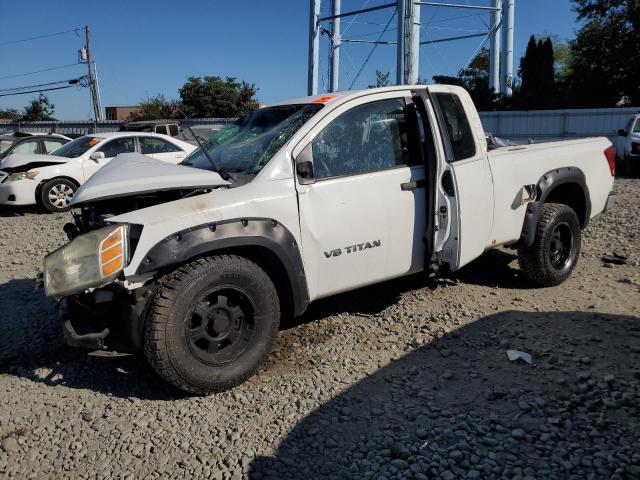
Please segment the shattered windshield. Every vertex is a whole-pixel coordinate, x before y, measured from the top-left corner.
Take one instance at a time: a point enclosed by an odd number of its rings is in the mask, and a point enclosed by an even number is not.
[[[68,158],[77,158],[85,153],[94,146],[101,142],[103,138],[91,136],[83,136],[64,145],[52,152],[51,155]]]
[[[292,137],[294,133],[323,107],[318,104],[297,104],[269,107],[263,108],[253,112],[233,123],[214,133],[206,140],[202,142],[204,147],[216,165],[226,172],[232,174],[237,173],[256,176],[282,146]],[[213,165],[199,147],[185,159],[181,164],[202,169],[213,170]]]

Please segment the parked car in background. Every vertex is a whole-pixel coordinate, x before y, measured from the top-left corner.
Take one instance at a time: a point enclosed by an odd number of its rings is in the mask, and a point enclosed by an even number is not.
[[[640,114],[632,117],[625,128],[618,131],[614,141],[619,168],[622,173],[629,175],[636,175],[640,174]]]
[[[60,147],[50,155],[16,154],[8,156],[0,165],[0,205],[14,206],[39,204],[51,212],[66,210],[76,190],[98,170],[119,154],[136,152],[170,163],[178,163],[197,147],[190,144],[167,136],[150,133],[124,132],[111,132],[83,136]]]
[[[202,125],[196,125],[182,130],[176,138],[198,146],[198,141],[203,142],[209,139],[213,135],[224,128],[226,124],[218,123],[220,124]]]
[[[161,134],[173,137],[177,137],[181,130],[178,122],[173,120],[149,120],[147,121],[135,121],[124,124],[120,127],[120,131],[137,132],[144,132]]]
[[[49,154],[63,145],[71,141],[69,137],[54,133],[50,134],[42,133],[13,132],[15,133],[4,134],[0,135],[0,161],[4,158],[12,154]]]

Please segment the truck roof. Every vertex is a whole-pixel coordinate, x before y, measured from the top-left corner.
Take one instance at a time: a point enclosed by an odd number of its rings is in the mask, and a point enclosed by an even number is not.
[[[354,98],[367,94],[382,93],[407,90],[409,88],[414,90],[419,89],[426,89],[427,85],[400,85],[396,86],[384,87],[377,88],[343,91],[332,93],[327,93],[310,96],[299,97],[277,102],[269,106],[289,105],[294,104],[323,104],[337,100],[342,100],[342,101]]]

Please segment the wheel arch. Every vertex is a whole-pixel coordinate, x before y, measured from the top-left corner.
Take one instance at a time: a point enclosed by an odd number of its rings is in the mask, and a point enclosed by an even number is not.
[[[76,185],[76,189],[80,187],[80,182],[76,179],[70,176],[62,175],[57,175],[50,178],[44,179],[39,182],[36,188],[36,199],[39,199],[42,188],[45,184],[53,180],[64,179],[70,181]]]
[[[309,302],[308,289],[300,251],[296,239],[287,228],[275,220],[262,218],[243,218],[199,225],[176,233],[162,240],[151,248],[138,268],[136,274],[167,271],[195,259],[214,254],[235,254],[247,258],[260,266],[272,279],[280,297],[282,313],[297,316],[305,312]]]
[[[591,202],[585,174],[582,170],[576,167],[563,167],[546,172],[539,180],[536,186],[536,200],[528,204],[520,239],[519,245],[526,247],[533,245],[536,232],[536,228],[542,207],[545,203],[557,203],[564,204],[572,208],[578,216],[582,230],[587,227],[591,213]]]

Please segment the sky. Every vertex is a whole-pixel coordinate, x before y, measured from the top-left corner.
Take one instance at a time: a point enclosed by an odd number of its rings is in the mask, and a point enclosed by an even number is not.
[[[96,66],[103,106],[134,105],[144,98],[161,94],[170,99],[178,98],[178,91],[189,76],[230,76],[255,84],[259,101],[266,104],[306,94],[307,82],[309,0],[197,0],[108,0],[24,1],[0,0],[0,90],[76,78],[87,73],[86,64],[77,64],[78,50],[85,45],[84,31],[72,31],[88,25],[91,31],[91,47]],[[578,26],[569,0],[516,0],[515,49],[516,69],[531,34],[554,34],[565,40],[572,39]],[[391,79],[395,79],[395,47],[380,45],[372,51],[371,45],[352,44],[341,47],[340,89],[364,88],[375,82],[375,69],[391,72]],[[486,31],[490,14],[467,10],[436,7],[421,7],[422,39],[431,40]],[[423,46],[420,55],[420,78],[430,79],[434,74],[454,75],[469,62],[480,45],[482,38]],[[384,29],[394,11],[389,9],[343,19],[343,38],[395,40],[395,19]],[[55,107],[54,117],[63,120],[85,120],[93,117],[88,88],[73,87],[46,93]],[[0,108],[22,108],[38,94],[0,97]],[[390,2],[386,0],[342,0],[342,12]],[[319,89],[327,89],[327,39],[322,38]],[[437,0],[443,3],[489,5],[491,0]],[[30,75],[22,74],[59,66],[66,68]],[[331,0],[322,0],[322,15],[328,14]],[[20,40],[59,32],[68,33],[27,41]]]

